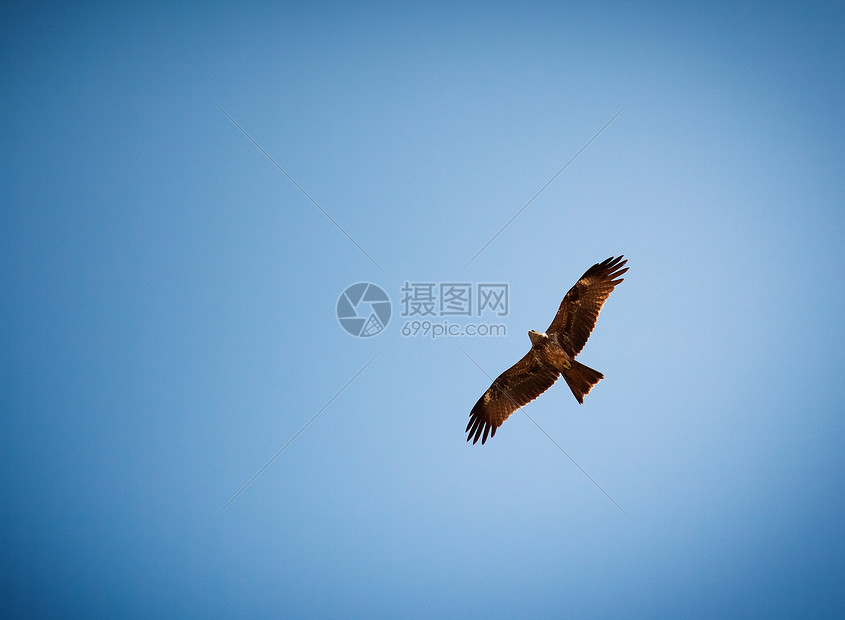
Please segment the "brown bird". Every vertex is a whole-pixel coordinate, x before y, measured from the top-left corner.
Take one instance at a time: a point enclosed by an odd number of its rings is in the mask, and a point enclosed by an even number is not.
[[[629,270],[622,267],[628,262],[621,257],[610,258],[589,268],[578,281],[566,294],[549,328],[543,334],[530,329],[531,350],[518,362],[499,376],[473,407],[466,430],[474,445],[480,437],[483,445],[489,435],[494,436],[498,428],[516,410],[535,399],[553,385],[562,375],[578,402],[582,404],[584,396],[603,378],[603,374],[574,360],[585,345],[596,323],[600,310],[614,288],[624,280],[620,276]]]

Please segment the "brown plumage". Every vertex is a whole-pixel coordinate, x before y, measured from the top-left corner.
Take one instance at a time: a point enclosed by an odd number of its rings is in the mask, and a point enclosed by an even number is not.
[[[529,337],[532,343],[531,350],[518,362],[499,376],[472,409],[466,431],[474,444],[480,437],[483,444],[514,411],[535,399],[553,385],[562,374],[579,403],[583,403],[583,398],[604,375],[576,361],[574,357],[582,350],[595,326],[600,310],[614,288],[624,280],[620,276],[629,269],[622,267],[628,262],[621,257],[612,257],[591,267],[565,295],[551,324],[544,334],[529,330]]]

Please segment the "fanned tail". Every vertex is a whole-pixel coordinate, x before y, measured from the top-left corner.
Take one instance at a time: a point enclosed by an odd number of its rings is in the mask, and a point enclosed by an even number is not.
[[[570,369],[566,370],[562,373],[565,380],[578,402],[582,405],[584,396],[589,393],[593,386],[604,378],[602,373],[593,369],[572,359]]]

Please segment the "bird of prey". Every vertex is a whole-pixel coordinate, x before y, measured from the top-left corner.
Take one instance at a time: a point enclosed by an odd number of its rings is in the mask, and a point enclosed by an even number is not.
[[[584,396],[603,378],[603,374],[574,360],[585,345],[596,323],[600,310],[614,288],[624,280],[620,276],[629,270],[623,267],[627,261],[621,256],[609,258],[590,267],[564,297],[556,314],[546,333],[528,332],[532,348],[522,359],[495,379],[470,412],[470,419],[466,429],[467,440],[487,442],[488,434],[492,437],[504,421],[516,410],[535,399],[552,386],[562,375],[578,402],[582,404]]]

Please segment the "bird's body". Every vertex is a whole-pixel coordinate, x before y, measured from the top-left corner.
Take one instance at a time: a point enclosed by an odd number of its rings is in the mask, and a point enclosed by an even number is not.
[[[533,330],[529,330],[529,338],[532,343],[532,353],[540,359],[545,359],[549,361],[555,369],[562,373],[571,368],[571,363],[572,359],[564,350],[553,333],[551,338],[545,333],[540,333]]]
[[[531,350],[518,362],[499,376],[472,409],[467,427],[468,436],[475,444],[480,437],[483,444],[514,411],[538,397],[563,376],[579,403],[583,403],[583,397],[604,377],[601,373],[575,361],[575,357],[583,348],[595,324],[602,306],[627,269],[623,267],[627,261],[621,257],[608,259],[591,267],[566,294],[553,321],[544,334],[530,329]]]

